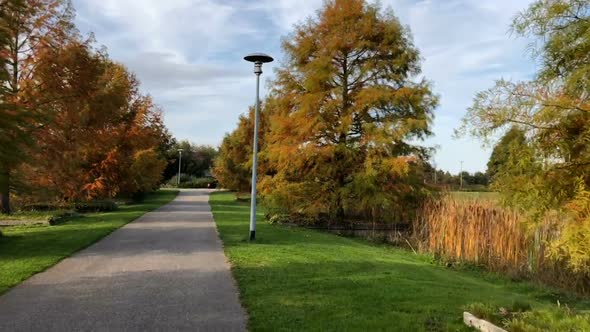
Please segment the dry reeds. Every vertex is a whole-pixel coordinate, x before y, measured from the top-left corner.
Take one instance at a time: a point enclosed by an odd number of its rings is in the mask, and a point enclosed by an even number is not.
[[[559,214],[550,214],[539,224],[532,225],[525,220],[524,216],[516,211],[501,207],[496,202],[489,200],[457,200],[450,196],[439,199],[427,201],[420,210],[413,226],[413,233],[417,240],[420,250],[428,252],[447,260],[465,262],[483,266],[492,271],[500,272],[514,276],[536,279],[560,287],[583,293],[590,293],[590,276],[577,274],[567,269],[563,263],[549,259],[547,255],[548,245],[559,236]]]

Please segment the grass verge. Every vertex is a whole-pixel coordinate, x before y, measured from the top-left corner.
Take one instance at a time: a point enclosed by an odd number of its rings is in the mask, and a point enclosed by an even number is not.
[[[503,307],[515,302],[527,303],[536,308],[549,307],[558,300],[572,306],[589,307],[590,303],[563,297],[549,290],[544,290],[528,283],[511,281],[496,275],[475,271],[459,271],[432,264],[429,258],[392,247],[305,229],[272,225],[259,221],[257,228],[257,239],[255,243],[248,242],[248,225],[249,203],[236,201],[233,193],[215,193],[209,198],[218,229],[240,290],[241,299],[249,314],[249,328],[253,331],[317,331],[470,331],[462,323],[462,309],[470,303],[484,302]],[[258,220],[264,219],[261,213]]]
[[[118,228],[148,212],[153,210],[173,200],[179,191],[167,190],[162,190],[148,196],[143,202],[137,204],[123,205],[117,211],[102,213],[92,213],[86,214],[81,217],[72,218],[56,226],[19,226],[2,228],[3,235],[0,239],[0,295],[6,291],[34,274],[42,271],[54,265],[62,259],[96,242]]]

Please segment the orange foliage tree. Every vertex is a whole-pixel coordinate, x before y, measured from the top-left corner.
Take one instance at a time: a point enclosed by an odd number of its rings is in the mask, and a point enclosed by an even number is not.
[[[158,148],[165,134],[159,109],[153,103],[150,97],[141,95],[138,90],[138,81],[121,64],[112,63],[104,53],[92,50],[88,43],[72,42],[62,49],[49,51],[40,59],[36,79],[47,87],[40,94],[43,98],[52,101],[40,106],[44,113],[51,114],[51,121],[35,132],[35,148],[31,149],[31,159],[25,167],[29,175],[27,181],[53,197],[63,200],[86,200],[97,198],[112,197],[119,194],[128,195],[151,190],[158,185],[166,162]]]
[[[282,44],[287,57],[273,84],[272,98],[276,99],[270,121],[270,131],[266,138],[265,154],[275,171],[261,180],[261,191],[268,204],[283,211],[317,217],[323,215],[340,222],[350,217],[368,217],[374,221],[387,219],[392,210],[406,209],[425,192],[421,189],[420,165],[428,153],[427,149],[414,144],[430,134],[430,126],[438,99],[432,92],[429,83],[423,79],[415,79],[420,72],[420,58],[408,30],[402,26],[391,11],[383,12],[378,5],[369,4],[362,0],[329,0],[316,16],[297,26],[294,31]]]
[[[35,80],[34,74],[39,56],[48,49],[58,49],[67,41],[78,36],[72,22],[73,10],[69,1],[65,0],[0,0],[0,32],[2,36],[2,42],[0,46],[0,64],[5,75],[1,75],[0,108],[0,128],[1,132],[0,147],[0,213],[10,213],[9,197],[12,186],[13,169],[24,159],[24,151],[31,142],[28,138],[34,129],[47,120],[37,110],[37,105],[47,101],[36,98],[35,91],[41,91],[45,88]]]
[[[82,40],[73,23],[74,11],[69,0],[0,0],[0,213],[10,213],[9,193],[19,188],[14,183],[26,184],[28,194],[33,193],[33,199],[74,201],[134,194],[150,190],[158,185],[166,162],[163,157],[166,141],[170,139],[163,124],[160,111],[149,97],[140,93],[138,80],[123,66],[112,62],[104,51],[94,50],[92,39]]]

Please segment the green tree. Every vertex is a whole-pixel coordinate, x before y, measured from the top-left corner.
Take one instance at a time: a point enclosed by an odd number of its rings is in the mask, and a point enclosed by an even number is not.
[[[208,145],[198,145],[186,140],[182,140],[171,145],[166,153],[168,161],[168,165],[164,176],[167,181],[177,175],[179,170],[179,154],[178,150],[182,148],[182,154],[181,173],[191,176],[200,177],[209,176],[213,166],[213,162],[217,154],[217,149]]]
[[[507,164],[511,154],[519,150],[519,148],[527,144],[524,130],[523,130],[516,126],[512,126],[502,137],[494,147],[487,165],[487,174],[490,178],[494,178],[503,166]]]
[[[346,215],[367,214],[377,220],[385,211],[404,206],[402,202],[419,192],[423,179],[419,167],[428,151],[414,143],[429,135],[432,113],[438,102],[427,81],[414,79],[420,74],[420,57],[408,30],[403,27],[391,11],[382,11],[379,5],[369,4],[362,0],[329,0],[315,17],[295,27],[295,31],[284,41],[285,63],[277,72],[272,95],[276,100],[276,109],[273,113],[266,155],[276,169],[276,174],[266,177],[261,184],[263,194],[268,202],[311,215],[328,214],[334,219],[342,221]]]
[[[581,177],[586,184],[590,183],[590,99],[590,59],[587,55],[590,51],[590,39],[586,33],[590,28],[590,1],[537,1],[515,19],[513,29],[520,35],[536,38],[533,55],[540,61],[542,65],[534,80],[527,82],[514,82],[499,80],[493,88],[477,94],[474,103],[463,120],[462,133],[469,133],[489,143],[498,131],[517,125],[527,138],[528,144],[521,149],[514,149],[513,172],[505,172],[502,183],[512,182],[511,174],[520,180],[524,175],[535,188],[527,187],[527,193],[538,197],[527,197],[526,192],[514,197],[507,189],[508,203],[515,205],[523,205],[518,201],[537,202],[535,210],[549,209],[561,206],[575,195],[576,181]],[[501,185],[497,176],[496,183]]]
[[[464,119],[460,132],[469,133],[488,142],[500,131],[516,124],[524,133],[527,143],[516,149],[511,149],[508,160],[495,176],[494,185],[503,194],[505,203],[526,209],[535,221],[544,216],[547,210],[564,209],[571,212],[573,208],[584,213],[570,213],[577,217],[563,220],[567,224],[563,240],[570,243],[561,243],[562,250],[556,251],[558,257],[568,260],[573,269],[586,266],[585,272],[590,273],[588,266],[590,257],[586,256],[585,264],[579,261],[579,252],[587,252],[588,234],[581,234],[589,229],[583,223],[588,223],[587,212],[590,208],[586,189],[590,183],[590,59],[590,0],[537,0],[514,19],[513,28],[516,33],[533,39],[533,55],[541,65],[533,80],[524,82],[497,81],[493,88],[479,93]]]

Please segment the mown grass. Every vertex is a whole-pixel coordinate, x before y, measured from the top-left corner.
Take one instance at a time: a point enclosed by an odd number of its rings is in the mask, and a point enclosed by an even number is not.
[[[3,235],[0,239],[0,295],[6,291],[34,274],[42,271],[52,266],[61,260],[99,240],[118,228],[148,212],[153,210],[173,200],[179,191],[167,190],[162,190],[148,196],[143,202],[137,204],[123,205],[116,211],[103,213],[92,213],[86,214],[81,217],[72,218],[58,225],[52,226],[19,226],[2,228]]]
[[[469,330],[462,324],[462,308],[470,303],[483,302],[500,306],[526,302],[537,308],[547,307],[559,300],[572,306],[590,306],[588,302],[581,302],[526,283],[513,282],[498,276],[477,271],[455,270],[431,263],[430,258],[392,247],[300,228],[292,228],[261,222],[263,214],[258,215],[257,240],[251,244],[248,240],[248,202],[237,202],[233,193],[214,193],[210,199],[213,213],[239,288],[241,299],[249,314],[249,328],[253,331],[457,331]]]

